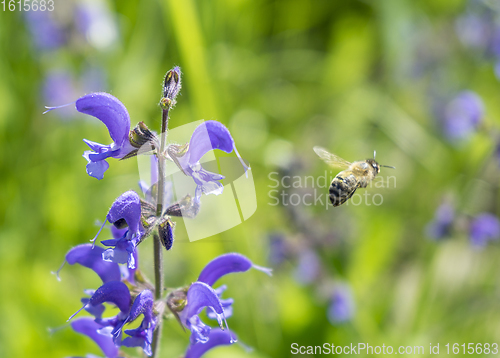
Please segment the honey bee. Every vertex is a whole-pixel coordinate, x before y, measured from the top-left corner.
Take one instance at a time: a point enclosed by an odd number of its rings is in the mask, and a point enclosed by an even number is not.
[[[335,175],[337,176],[333,179],[329,188],[329,198],[332,205],[336,207],[341,205],[351,198],[357,188],[365,188],[377,175],[380,171],[380,167],[395,168],[395,167],[378,164],[375,160],[376,152],[374,152],[374,158],[361,161],[356,161],[351,163],[329,152],[323,148],[316,146],[313,149],[319,157],[329,165],[333,167],[344,168],[348,168]]]

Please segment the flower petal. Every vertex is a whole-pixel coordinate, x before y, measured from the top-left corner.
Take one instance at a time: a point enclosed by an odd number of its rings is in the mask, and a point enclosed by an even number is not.
[[[104,249],[100,247],[96,246],[92,248],[93,244],[84,244],[72,248],[66,255],[66,261],[71,265],[77,263],[83,266],[91,269],[96,272],[104,283],[111,281],[120,281],[120,270],[117,264],[103,261],[102,256]]]
[[[188,321],[194,316],[200,313],[203,308],[210,307],[218,316],[219,325],[222,321],[221,316],[223,316],[224,310],[221,302],[217,294],[213,288],[202,282],[195,282],[189,287],[187,295],[187,301],[188,303],[181,313],[184,322],[189,327]]]
[[[189,156],[189,166],[197,162],[210,150],[219,149],[229,153],[233,151],[234,147],[234,141],[229,131],[222,123],[210,120],[212,121],[207,121],[199,125],[194,131],[190,141],[188,152],[185,154]]]
[[[222,299],[222,295],[225,290],[227,289],[227,285],[223,285],[214,290],[218,296],[223,307],[224,311],[224,315],[226,319],[232,316],[233,308],[232,310],[232,305],[235,301],[231,298],[227,299]],[[217,314],[216,314],[212,311],[208,311],[207,316],[212,319],[217,319]]]
[[[94,152],[89,151],[85,151],[83,155],[83,157],[87,160],[86,171],[88,175],[95,178],[99,180],[103,179],[104,172],[109,168],[109,162],[108,164],[105,160],[97,161],[99,162],[94,162],[89,159],[89,155]]]
[[[97,289],[88,302],[93,306],[106,302],[115,304],[119,308],[122,313],[128,313],[130,309],[130,305],[131,301],[130,293],[128,288],[123,282],[117,281],[112,281],[106,283]]]
[[[153,320],[153,306],[154,300],[153,295],[151,291],[146,289],[141,292],[135,299],[126,322],[131,322],[135,320],[139,315],[143,314],[145,319],[149,321]]]
[[[120,239],[113,239],[101,241],[102,244],[106,246],[115,246],[113,248],[108,249],[103,252],[102,256],[102,260],[116,263],[121,264],[127,263],[129,269],[135,269],[136,267],[135,259],[136,245],[135,241],[132,241],[125,238]]]
[[[101,92],[87,94],[76,101],[76,108],[79,112],[91,115],[97,118],[105,124],[108,129],[110,136],[117,145],[122,145],[128,138],[130,127],[130,118],[126,107],[115,97],[107,93]]]
[[[154,300],[152,292],[149,290],[144,290],[135,299],[129,314],[127,318],[123,321],[122,327],[125,323],[134,321],[139,315],[143,314],[144,318],[139,327],[135,329],[124,331],[132,337],[127,337],[121,344],[128,347],[142,347],[144,351],[147,355],[152,355],[151,348],[153,332],[157,322],[153,315],[153,306]]]
[[[118,349],[113,342],[112,335],[104,335],[96,332],[103,327],[91,318],[85,317],[84,318],[80,318],[71,322],[71,327],[77,332],[86,335],[96,342],[107,358],[114,358],[118,356]]]
[[[113,224],[117,223],[118,220],[123,219],[127,224],[132,235],[136,238],[141,234],[140,220],[141,212],[141,207],[139,195],[133,191],[128,191],[119,196],[112,205],[107,215],[107,220]]]
[[[221,277],[227,274],[237,272],[246,272],[252,267],[264,272],[270,276],[272,270],[254,265],[248,258],[240,254],[234,253],[227,253],[229,254],[222,255],[216,258],[206,265],[200,274],[198,281],[203,282],[210,286],[211,286]]]
[[[215,347],[222,345],[229,345],[235,342],[237,339],[236,335],[232,332],[228,330],[222,330],[218,328],[211,330],[209,336],[208,342],[204,343],[200,343],[200,342],[190,345],[185,355],[185,358],[199,358],[209,350]]]

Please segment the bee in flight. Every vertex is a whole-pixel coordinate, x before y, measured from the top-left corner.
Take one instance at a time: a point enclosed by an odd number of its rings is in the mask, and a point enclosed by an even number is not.
[[[374,159],[369,159],[362,161],[356,161],[351,163],[329,152],[321,147],[315,146],[313,149],[319,157],[329,165],[333,167],[346,168],[346,169],[342,171],[333,179],[329,188],[329,197],[330,201],[334,207],[339,206],[346,202],[354,193],[359,188],[365,188],[377,175],[380,171],[380,167],[395,168],[395,167],[383,165],[379,165]],[[376,152],[374,152],[374,157],[375,159]]]

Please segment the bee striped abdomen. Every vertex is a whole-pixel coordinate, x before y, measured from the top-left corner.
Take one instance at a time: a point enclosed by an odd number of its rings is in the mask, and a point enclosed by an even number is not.
[[[345,173],[345,171],[338,174],[333,180],[330,186],[329,191],[329,199],[333,206],[340,206],[350,198],[351,198],[354,193],[358,187],[358,180],[352,172]]]

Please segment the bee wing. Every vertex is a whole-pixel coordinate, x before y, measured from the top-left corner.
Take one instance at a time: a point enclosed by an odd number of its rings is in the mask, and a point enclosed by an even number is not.
[[[340,157],[329,152],[325,149],[321,147],[317,146],[316,145],[313,149],[319,157],[329,165],[333,167],[345,168],[350,167],[351,163],[341,158]]]

